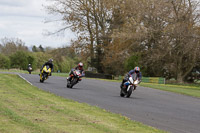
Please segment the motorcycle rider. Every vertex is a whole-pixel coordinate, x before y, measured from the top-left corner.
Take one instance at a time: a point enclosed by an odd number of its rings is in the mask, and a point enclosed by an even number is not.
[[[75,70],[79,70],[81,74],[81,77],[85,76],[85,75],[83,67],[83,63],[81,62],[78,64],[79,65],[72,69],[71,70],[69,74],[68,80],[71,81],[72,77],[69,75],[73,74],[74,69]],[[80,78],[80,80],[81,80],[81,79]]]
[[[122,88],[124,83],[127,81],[128,81],[129,77],[132,76],[133,77],[135,73],[138,79],[140,83],[141,82],[142,76],[141,71],[140,73],[140,69],[137,65],[134,69],[129,71],[128,74],[125,75],[124,79],[123,79],[121,84],[120,87]]]
[[[49,59],[48,61],[43,64],[41,70],[40,68],[40,73],[44,67],[44,66],[48,65],[51,69],[51,72],[54,70],[53,61],[53,59]],[[51,73],[50,74],[51,77]]]
[[[31,74],[32,68],[31,64],[28,64],[27,70],[29,73],[30,74]]]
[[[30,67],[31,68],[32,68],[31,64],[28,64],[28,71]]]

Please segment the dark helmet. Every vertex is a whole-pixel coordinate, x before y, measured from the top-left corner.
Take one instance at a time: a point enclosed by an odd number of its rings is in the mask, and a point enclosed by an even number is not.
[[[53,59],[49,59],[48,62],[51,63],[53,62]]]
[[[140,68],[138,66],[134,68],[135,72],[138,73],[140,72]]]

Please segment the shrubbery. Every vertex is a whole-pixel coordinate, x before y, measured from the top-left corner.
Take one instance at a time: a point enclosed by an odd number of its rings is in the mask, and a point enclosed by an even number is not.
[[[7,69],[11,68],[10,67],[10,59],[6,56],[2,54],[0,54],[0,68]]]

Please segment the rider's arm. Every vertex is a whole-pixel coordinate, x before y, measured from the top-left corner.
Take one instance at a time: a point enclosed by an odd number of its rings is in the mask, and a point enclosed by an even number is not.
[[[83,71],[82,70],[81,77],[84,77],[85,76],[85,72]]]
[[[139,79],[141,83],[142,76],[142,73],[140,71],[139,75]]]
[[[132,75],[134,72],[134,70],[130,70],[129,73],[129,75]]]
[[[54,65],[52,63],[52,73],[54,70]]]

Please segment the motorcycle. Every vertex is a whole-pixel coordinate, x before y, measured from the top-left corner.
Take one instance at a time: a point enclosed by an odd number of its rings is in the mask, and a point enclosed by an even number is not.
[[[32,71],[32,67],[30,66],[29,65],[28,70],[28,71],[30,75]]]
[[[75,70],[74,69],[73,74],[70,75],[71,79],[71,81],[69,81],[69,76],[67,79],[67,86],[65,87],[70,88],[72,88],[76,83],[77,85],[78,81],[81,81],[81,74],[79,70]]]
[[[50,77],[51,72],[51,68],[47,65],[45,66],[44,66],[40,74],[40,82],[44,82],[44,80],[48,79],[49,75]]]
[[[137,86],[140,82],[136,77],[137,76],[132,76],[134,77],[130,76],[126,82],[125,82],[121,88],[120,95],[121,97],[125,97],[129,98],[134,90],[135,90]]]

